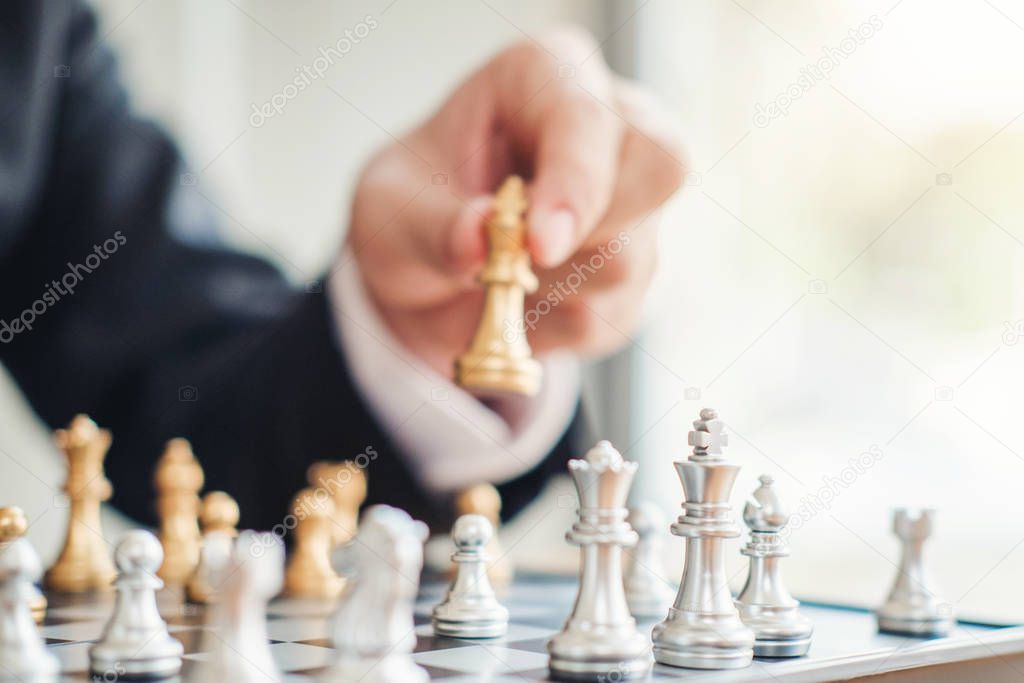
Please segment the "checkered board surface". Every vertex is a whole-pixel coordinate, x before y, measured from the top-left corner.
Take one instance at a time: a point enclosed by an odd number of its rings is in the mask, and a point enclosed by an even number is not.
[[[788,660],[757,660],[746,670],[723,672],[687,670],[655,665],[648,680],[655,681],[835,680],[913,667],[995,657],[1024,651],[1024,627],[1001,628],[982,624],[960,625],[949,638],[924,640],[877,634],[873,617],[867,611],[805,604],[805,610],[816,626],[810,656]],[[424,582],[414,615],[418,641],[413,659],[428,671],[432,679],[451,683],[487,680],[496,683],[520,683],[547,680],[546,641],[561,628],[573,605],[576,580],[559,577],[520,577],[502,598],[512,616],[507,637],[490,640],[462,640],[433,636],[429,612],[444,594],[443,583]],[[329,605],[277,599],[268,609],[268,635],[273,656],[290,681],[312,680],[332,655],[329,639]],[[88,648],[100,635],[112,608],[113,596],[49,595],[50,607],[41,629],[50,650],[60,658],[64,681],[92,680],[88,673]],[[157,601],[173,635],[185,644],[184,676],[203,655],[200,649],[205,609],[182,603],[178,594],[162,591]],[[640,628],[649,632],[653,623],[640,623]]]

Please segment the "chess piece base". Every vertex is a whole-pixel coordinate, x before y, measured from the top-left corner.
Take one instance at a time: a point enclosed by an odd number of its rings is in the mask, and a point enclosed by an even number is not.
[[[45,573],[43,580],[44,587],[57,592],[70,593],[104,592],[113,590],[113,583],[117,575],[111,567],[110,573],[94,574],[87,569],[83,571],[79,566],[67,566],[58,564]]]
[[[98,657],[94,655],[91,659],[91,673],[104,679],[115,677],[122,679],[146,680],[167,678],[175,675],[180,671],[182,664],[181,655],[139,659],[129,659],[114,657]]]
[[[505,635],[508,630],[508,620],[457,621],[435,618],[433,622],[433,629],[436,635],[447,637],[476,639],[497,638]]]
[[[559,680],[586,681],[629,680],[645,676],[651,667],[650,644],[648,638],[634,630],[624,632],[618,629],[603,634],[598,629],[581,632],[565,631],[553,637],[548,646],[550,656],[549,667],[551,677]]]
[[[531,358],[513,358],[497,356],[490,354],[481,354],[470,351],[463,355],[455,362],[455,382],[468,389],[486,393],[510,393],[530,395],[536,395],[540,388],[543,373],[541,363]]]
[[[753,661],[754,632],[744,625],[737,614],[701,614],[682,612],[672,608],[667,620],[654,627],[652,635],[654,660],[669,666],[700,669],[737,669],[749,666]]]
[[[900,635],[905,635],[921,637],[942,637],[947,635],[954,629],[955,621],[952,617],[938,616],[916,618],[891,616],[878,611],[877,615],[879,631]]]
[[[800,613],[797,605],[786,607],[772,607],[754,604],[744,604],[738,601],[736,605],[743,623],[755,633],[754,656],[759,657],[774,658],[797,657],[805,655],[809,650],[813,629],[812,622]]]
[[[622,661],[611,660],[605,661],[585,661],[552,657],[549,664],[549,672],[552,679],[566,681],[604,682],[611,680],[632,680],[645,677],[651,668],[651,663],[648,656],[640,660]]]

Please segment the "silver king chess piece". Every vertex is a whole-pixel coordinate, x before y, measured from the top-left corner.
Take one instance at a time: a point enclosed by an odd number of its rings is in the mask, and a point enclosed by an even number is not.
[[[893,529],[902,546],[901,560],[895,582],[886,601],[876,612],[879,631],[925,637],[935,637],[947,635],[955,626],[955,617],[951,605],[938,598],[923,562],[922,552],[924,543],[932,534],[935,512],[931,509],[914,510],[901,508],[894,511]]]
[[[637,630],[635,620],[630,614],[625,595],[622,572],[622,548],[637,543],[637,535],[627,522],[626,499],[637,468],[636,462],[627,462],[608,441],[601,441],[581,459],[570,460],[568,465],[579,499],[578,519],[566,535],[567,541],[581,547],[579,588],[574,608],[562,631],[548,642],[550,674],[554,679],[591,681],[626,680],[645,675],[651,667],[649,639]]]
[[[667,523],[660,508],[651,501],[643,501],[630,510],[628,521],[638,535],[638,541],[633,551],[633,558],[625,578],[625,588],[627,601],[631,614],[639,619],[662,617],[672,603],[676,589],[666,581],[661,552]]]
[[[487,557],[485,549],[493,534],[492,525],[486,517],[478,514],[467,514],[459,517],[452,528],[452,539],[457,549],[451,558],[457,568],[455,577],[442,602],[433,609],[432,618],[434,632],[438,635],[461,638],[493,638],[503,636],[508,630],[509,611],[499,603],[487,575]]]
[[[724,556],[724,540],[739,537],[740,530],[732,518],[729,497],[740,466],[726,462],[721,449],[728,444],[728,437],[715,409],[703,409],[687,440],[694,450],[687,460],[673,462],[684,489],[683,513],[671,527],[673,534],[684,538],[686,546],[685,563],[678,593],[666,619],[653,628],[653,657],[660,663],[672,666],[705,669],[735,669],[751,665],[753,655],[754,634],[741,620],[729,589]]]
[[[742,620],[755,634],[754,655],[760,657],[794,657],[806,655],[810,646],[813,628],[811,622],[799,611],[799,602],[792,597],[786,588],[781,576],[780,559],[787,556],[789,552],[782,534],[790,517],[773,485],[774,479],[765,473],[759,478],[760,484],[744,507],[743,519],[750,530],[750,539],[741,552],[749,558],[749,573],[745,584],[735,603]]]
[[[183,647],[181,642],[170,636],[167,625],[158,612],[156,593],[165,583],[155,574],[163,561],[164,555],[160,541],[150,532],[140,529],[129,531],[116,546],[114,560],[119,573],[115,583],[117,594],[113,613],[100,639],[90,649],[90,669],[96,677],[161,678],[175,675],[182,666]]]

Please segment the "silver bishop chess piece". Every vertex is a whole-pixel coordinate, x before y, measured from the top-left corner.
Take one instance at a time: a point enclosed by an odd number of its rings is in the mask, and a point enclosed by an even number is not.
[[[116,546],[114,558],[118,573],[115,586],[117,592],[113,613],[101,637],[90,649],[90,670],[97,677],[162,678],[176,675],[182,666],[183,644],[169,635],[167,625],[158,612],[156,591],[163,587],[163,581],[155,575],[163,560],[163,551],[160,541],[150,532],[139,529],[128,532]]]
[[[809,619],[800,612],[799,603],[787,590],[781,576],[780,559],[789,555],[789,551],[782,534],[789,520],[789,515],[774,487],[774,479],[765,473],[759,479],[760,484],[744,507],[743,518],[750,531],[750,539],[741,552],[749,558],[749,573],[745,584],[735,603],[742,620],[755,634],[754,655],[758,657],[796,657],[805,655],[809,650],[813,628]]]
[[[282,680],[283,676],[272,658],[267,631],[266,611],[268,602],[281,591],[284,571],[284,546],[279,537],[272,533],[246,530],[239,534],[224,570],[227,577],[223,583],[218,600],[211,608],[200,650],[209,654],[206,658],[196,663],[189,673],[188,680],[197,683],[219,682],[272,683]]]
[[[468,514],[459,517],[452,529],[452,539],[457,549],[450,559],[457,565],[456,575],[442,602],[433,609],[432,618],[434,632],[438,635],[461,638],[496,638],[504,635],[508,629],[509,611],[498,602],[487,574],[487,557],[485,549],[493,534],[492,525],[486,517],[478,514]]]
[[[34,549],[26,538],[20,537],[8,541],[0,554],[0,680],[15,680],[20,682],[56,680],[59,668],[58,660],[47,648],[32,615],[32,604],[37,595],[34,585],[42,575],[41,563]]]
[[[426,670],[416,664],[411,657],[416,641],[414,630],[413,613],[423,562],[423,545],[428,533],[426,525],[413,519],[404,511],[384,505],[376,505],[363,512],[354,548],[355,575],[341,597],[339,606],[332,618],[334,660],[323,673],[321,680],[328,683],[427,683],[429,676]]]
[[[721,448],[729,443],[723,424],[715,410],[703,408],[687,440],[694,450],[687,460],[673,462],[684,489],[683,513],[671,527],[672,534],[685,538],[685,563],[678,593],[666,619],[654,627],[652,635],[654,659],[660,663],[672,666],[705,669],[735,669],[751,665],[753,655],[754,634],[741,620],[729,589],[724,556],[725,540],[738,537],[741,531],[732,519],[729,497],[740,467],[726,461]]]
[[[660,508],[651,501],[643,501],[630,510],[628,521],[638,536],[638,541],[633,550],[633,558],[625,577],[626,598],[632,615],[641,620],[650,619],[663,616],[671,605],[676,591],[665,579],[662,557],[663,542],[667,523]]]
[[[569,467],[580,503],[577,521],[566,535],[567,541],[581,547],[579,588],[574,608],[562,631],[548,642],[550,674],[555,679],[594,681],[631,679],[645,675],[651,667],[650,640],[638,631],[626,601],[622,571],[622,548],[637,543],[637,535],[626,520],[625,502],[637,468],[636,462],[627,462],[608,441],[601,441],[581,459],[569,460]]]
[[[901,508],[894,511],[893,529],[902,544],[901,559],[895,582],[886,601],[876,612],[879,630],[897,634],[927,637],[936,637],[948,635],[956,624],[952,606],[937,597],[930,577],[923,562],[923,545],[932,534],[935,512],[931,509],[909,509]]]

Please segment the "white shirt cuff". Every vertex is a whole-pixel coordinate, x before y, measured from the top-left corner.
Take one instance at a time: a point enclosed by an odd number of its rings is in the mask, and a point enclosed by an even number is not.
[[[364,286],[355,259],[346,250],[327,284],[327,295],[333,309],[336,339],[356,384],[372,412],[407,459],[413,473],[425,488],[436,493],[450,493],[481,482],[499,483],[515,478],[536,466],[564,434],[575,412],[580,386],[580,364],[574,354],[559,351],[539,358],[544,368],[544,379],[539,395],[490,408],[410,353],[394,336],[379,315]]]

